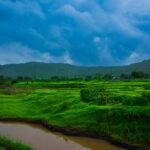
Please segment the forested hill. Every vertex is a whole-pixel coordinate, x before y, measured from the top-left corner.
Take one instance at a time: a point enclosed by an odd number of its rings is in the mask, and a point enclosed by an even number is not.
[[[111,67],[85,67],[72,65],[59,63],[47,63],[33,62],[18,64],[0,65],[0,75],[2,75],[10,77],[24,76],[31,77],[49,77],[56,76],[63,77],[61,76],[68,77],[81,77],[89,75],[93,76],[97,74],[105,75],[103,74],[119,75],[123,73],[128,74],[129,74],[133,71],[142,71],[146,73],[150,74],[150,60],[146,60],[141,62],[125,66]]]

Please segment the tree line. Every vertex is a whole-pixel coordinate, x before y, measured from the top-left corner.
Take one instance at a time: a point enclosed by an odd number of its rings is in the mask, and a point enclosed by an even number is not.
[[[0,75],[0,84],[9,83],[14,84],[14,83],[23,81],[30,82],[39,81],[43,82],[47,82],[64,81],[83,81],[100,80],[123,80],[140,79],[150,79],[150,75],[145,73],[142,71],[133,71],[129,74],[121,74],[118,76],[114,76],[110,74],[106,74],[104,75],[97,74],[94,76],[86,75],[88,76],[82,77],[75,77],[71,78],[67,77],[62,77],[54,76],[47,78],[37,78],[27,77],[19,76],[15,78],[6,77],[2,75]]]

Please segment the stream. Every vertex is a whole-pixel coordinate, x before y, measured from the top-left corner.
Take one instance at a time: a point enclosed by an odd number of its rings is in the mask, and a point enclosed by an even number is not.
[[[22,123],[4,122],[0,122],[0,136],[4,136],[10,138],[10,139],[19,141],[30,146],[36,150],[126,150],[124,149],[111,144],[108,142],[103,140],[91,138],[82,137],[74,136],[67,136],[60,133],[54,132],[52,132],[47,129],[46,129],[39,125]]]

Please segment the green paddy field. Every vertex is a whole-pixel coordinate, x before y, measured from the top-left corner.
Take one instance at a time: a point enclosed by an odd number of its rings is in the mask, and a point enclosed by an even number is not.
[[[92,132],[98,135],[102,135],[113,139],[113,140],[125,143],[142,147],[150,145],[150,98],[149,100],[150,92],[150,80],[140,81],[135,80],[133,81],[91,81],[87,82],[83,81],[75,81],[53,82],[21,82],[17,83],[12,86],[5,89],[0,89],[0,119],[22,119],[26,121],[41,121],[47,123],[48,125],[62,128],[80,131]],[[102,104],[91,103],[93,102],[88,103],[82,100],[80,96],[80,90],[89,88],[91,89],[96,87],[106,87],[107,89],[108,100],[106,104],[100,105]],[[139,97],[143,99],[138,101],[138,103],[135,99]],[[124,99],[121,97],[127,97]],[[134,102],[132,103],[132,99]]]

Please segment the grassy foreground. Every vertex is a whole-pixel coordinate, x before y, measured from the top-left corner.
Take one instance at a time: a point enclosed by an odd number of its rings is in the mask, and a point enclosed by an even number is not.
[[[32,150],[32,149],[25,145],[21,144],[22,143],[12,141],[4,137],[0,137],[0,150]]]
[[[113,139],[118,141],[140,146],[146,145],[150,145],[150,105],[142,106],[133,106],[123,105],[122,102],[104,105],[89,104],[81,101],[80,96],[80,86],[84,87],[103,84],[102,82],[96,82],[92,81],[94,82],[70,83],[46,83],[46,87],[44,83],[29,83],[27,88],[25,83],[16,84],[11,92],[1,90],[0,99],[0,119],[7,118],[15,118],[35,121],[40,120],[45,122],[50,125],[60,127],[60,128],[75,129],[88,132],[93,132],[99,135],[105,135]],[[144,91],[149,91],[149,81],[145,82],[144,81],[140,82],[133,81],[131,82],[109,82],[105,83],[108,88],[111,94],[137,96]],[[61,86],[65,84],[65,87]],[[78,86],[73,85],[77,84]],[[71,87],[68,86],[71,85]]]

